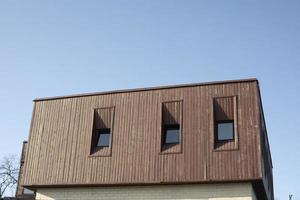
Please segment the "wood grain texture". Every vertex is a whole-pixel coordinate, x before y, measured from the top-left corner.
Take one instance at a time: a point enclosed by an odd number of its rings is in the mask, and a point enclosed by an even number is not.
[[[23,191],[24,189],[21,183],[23,182],[24,166],[25,157],[27,149],[27,143],[28,142],[24,141],[22,147],[21,155],[20,160],[20,166],[19,170],[18,181],[16,189],[16,197],[22,196],[23,195]]]
[[[214,117],[215,121],[221,121],[230,120],[234,120],[235,113],[234,112],[235,108],[234,107],[234,97],[216,97],[218,98],[214,98]]]
[[[191,85],[187,86],[124,92],[50,99],[36,100],[35,109],[26,157],[24,179],[22,183],[27,186],[66,185],[119,184],[130,183],[138,184],[200,182],[237,181],[262,179],[261,162],[262,157],[260,143],[261,138],[260,117],[261,110],[259,104],[257,92],[258,84],[256,80],[239,82],[232,82],[204,85]],[[214,114],[213,107],[214,97],[236,97],[235,101],[227,103],[228,117],[235,117],[238,133],[238,148],[228,151],[214,151]],[[90,156],[91,140],[93,132],[94,109],[109,107],[114,107],[113,132],[113,138],[111,146],[111,156],[103,157],[96,157]],[[173,154],[161,154],[161,131],[163,115],[163,105],[172,113],[172,118],[168,118],[166,123],[181,122],[182,140],[181,153]],[[171,101],[178,101],[180,106],[176,104],[162,104]],[[106,124],[111,122],[102,122]]]

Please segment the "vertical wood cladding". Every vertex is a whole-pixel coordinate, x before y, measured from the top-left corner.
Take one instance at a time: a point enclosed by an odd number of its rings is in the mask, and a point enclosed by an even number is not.
[[[234,112],[236,110],[235,107],[235,97],[217,97],[219,98],[214,98],[214,115],[215,121],[233,120],[235,115]]]
[[[260,159],[259,114],[256,91],[258,86],[256,80],[202,85],[123,92],[109,93],[87,96],[36,101],[25,165],[24,179],[23,184],[29,186],[87,184],[127,184],[156,183],[230,181],[260,179],[261,175]],[[230,97],[230,99],[218,99],[218,103],[224,106],[226,117],[235,117],[238,132],[238,149],[236,142],[229,147],[230,151],[216,151],[214,147],[214,121],[213,100],[219,97]],[[104,127],[111,125],[113,137],[109,156],[94,156],[90,155],[91,140],[94,128],[94,110],[102,120],[95,122],[95,126]],[[161,152],[161,131],[162,123],[176,123],[180,122],[182,142],[179,153],[165,154]],[[99,108],[115,108],[111,110],[96,110]],[[175,101],[176,103],[163,103],[163,102]]]
[[[173,101],[169,102],[163,102],[162,105],[162,124],[165,125],[170,125],[181,124],[181,101]]]
[[[18,197],[22,195],[23,195],[23,191],[24,189],[21,183],[22,182],[23,182],[24,166],[25,157],[27,149],[27,142],[23,142],[21,155],[20,162],[20,167],[18,179],[19,180],[16,188],[16,196]]]
[[[272,161],[271,157],[269,144],[268,141],[267,130],[265,125],[265,121],[263,113],[262,103],[260,99],[259,98],[260,112],[260,116],[259,114],[260,120],[260,137],[261,157],[261,164],[262,172],[263,184],[267,193],[267,194],[269,197],[269,199],[274,199],[273,180],[272,165]]]

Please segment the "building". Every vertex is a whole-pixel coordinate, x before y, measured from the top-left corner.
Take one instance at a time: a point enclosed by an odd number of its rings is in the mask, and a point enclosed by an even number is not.
[[[273,189],[272,163],[264,117],[258,81],[254,79],[239,80],[126,90],[58,97],[35,99],[29,138],[28,143],[24,143],[24,158],[21,168],[18,196],[23,196],[23,187],[34,191],[38,200],[95,199],[198,199],[223,200],[274,200]]]

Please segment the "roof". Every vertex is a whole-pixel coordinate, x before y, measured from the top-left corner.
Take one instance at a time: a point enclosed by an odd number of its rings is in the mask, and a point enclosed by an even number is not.
[[[206,82],[198,83],[183,84],[175,85],[170,85],[154,87],[139,88],[133,89],[129,89],[117,90],[100,92],[88,93],[77,94],[61,96],[46,97],[42,98],[37,98],[33,100],[34,102],[41,101],[52,100],[68,98],[84,97],[88,96],[92,96],[110,94],[123,93],[132,92],[136,92],[154,90],[168,89],[177,88],[189,87],[202,86],[211,85],[226,84],[237,83],[259,81],[255,78],[250,78],[246,79],[229,80],[219,81]]]

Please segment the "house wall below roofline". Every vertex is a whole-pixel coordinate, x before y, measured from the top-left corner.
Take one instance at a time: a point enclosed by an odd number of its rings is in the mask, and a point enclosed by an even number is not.
[[[104,200],[102,199],[109,200],[157,200],[161,199],[166,200],[215,200],[257,200],[251,183],[228,183],[226,184],[201,184],[179,185],[164,185],[142,186],[129,186],[107,187],[86,187],[64,188],[39,188],[36,193],[36,200]]]

